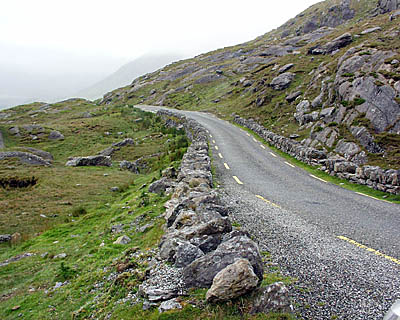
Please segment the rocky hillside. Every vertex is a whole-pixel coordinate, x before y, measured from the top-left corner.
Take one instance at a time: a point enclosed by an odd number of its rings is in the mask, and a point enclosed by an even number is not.
[[[280,27],[250,42],[200,55],[194,58],[177,62],[155,72],[136,79],[128,86],[106,94],[100,104],[104,105],[134,103],[165,105],[180,109],[208,110],[229,119],[235,113],[245,118],[252,118],[272,131],[300,142],[304,145],[326,151],[332,157],[337,156],[360,165],[377,165],[386,169],[393,168],[398,169],[400,162],[400,10],[400,0],[327,0],[311,7]]]

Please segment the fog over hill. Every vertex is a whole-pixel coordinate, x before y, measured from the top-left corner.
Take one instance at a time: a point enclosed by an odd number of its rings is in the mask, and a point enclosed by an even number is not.
[[[110,91],[129,84],[135,79],[140,76],[154,71],[168,64],[183,58],[177,54],[146,54],[124,65],[115,72],[104,79],[85,89],[77,93],[77,96],[82,98],[93,99],[101,98],[104,94]]]

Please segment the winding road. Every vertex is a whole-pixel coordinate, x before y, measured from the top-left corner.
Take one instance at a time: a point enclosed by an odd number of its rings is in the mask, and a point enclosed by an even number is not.
[[[227,122],[205,113],[184,111],[178,111],[188,117],[195,119],[207,129],[210,135],[209,140],[213,150],[214,163],[217,169],[217,179],[223,188],[226,200],[231,205],[233,218],[256,237],[261,249],[270,252],[273,266],[279,265],[282,274],[297,280],[291,286],[295,302],[295,310],[303,319],[382,319],[384,314],[395,300],[400,298],[400,206],[350,191],[316,177],[285,160],[243,130]],[[161,108],[142,106],[144,110],[153,111]]]

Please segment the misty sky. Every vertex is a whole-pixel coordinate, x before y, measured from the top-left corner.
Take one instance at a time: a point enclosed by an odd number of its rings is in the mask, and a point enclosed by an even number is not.
[[[4,76],[14,72],[33,75],[74,77],[78,75],[87,82],[102,78],[118,69],[123,64],[147,53],[177,53],[187,57],[215,49],[248,41],[277,27],[318,1],[314,0],[282,0],[278,1],[258,0],[204,0],[200,1],[178,0],[116,0],[110,1],[96,0],[0,0],[0,84],[5,83]]]

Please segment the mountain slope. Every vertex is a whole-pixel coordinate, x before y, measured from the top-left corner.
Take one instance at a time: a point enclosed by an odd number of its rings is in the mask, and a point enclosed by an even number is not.
[[[101,104],[120,103],[138,103],[162,105],[186,109],[208,110],[229,118],[233,111],[245,118],[254,118],[269,129],[287,137],[291,137],[304,144],[328,152],[331,156],[354,162],[359,165],[378,165],[384,168],[400,168],[400,162],[400,45],[399,12],[400,0],[373,0],[347,1],[330,0],[316,4],[282,26],[250,42],[200,55],[192,59],[177,62],[153,73],[137,79],[129,86],[114,91],[104,96]]]
[[[114,73],[90,87],[79,92],[77,96],[90,99],[97,99],[107,92],[128,84],[132,82],[132,80],[142,75],[156,70],[174,61],[181,59],[178,55],[170,54],[162,54],[158,55],[145,55],[130,62],[124,65]]]

